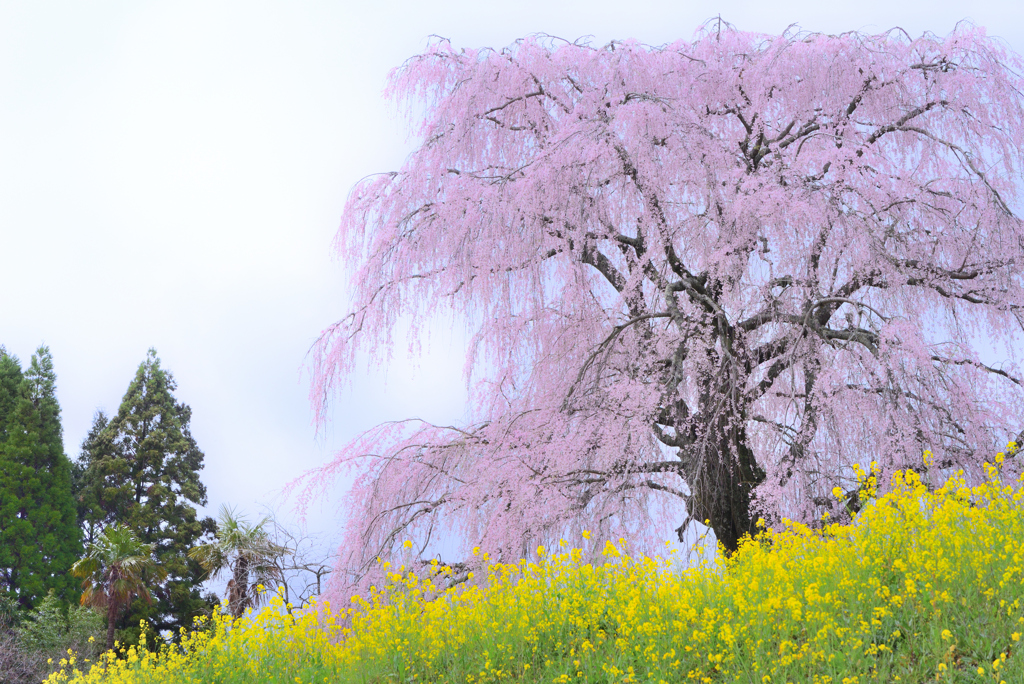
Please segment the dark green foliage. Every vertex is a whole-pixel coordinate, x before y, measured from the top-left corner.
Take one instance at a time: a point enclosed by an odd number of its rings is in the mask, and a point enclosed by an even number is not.
[[[206,489],[198,477],[205,458],[190,433],[191,410],[172,396],[176,386],[171,374],[161,368],[155,351],[151,349],[129,386],[116,415],[109,419],[99,413],[84,444],[76,484],[76,497],[85,534],[95,537],[104,526],[117,523],[132,529],[142,543],[153,544],[157,561],[169,575],[153,587],[153,604],[136,599],[118,621],[118,639],[127,644],[136,642],[140,620],[146,620],[156,632],[169,630],[177,634],[180,627],[191,627],[195,617],[209,613],[214,599],[200,596],[199,588],[204,572],[199,563],[187,557],[187,550],[213,535],[217,527],[212,518],[199,519],[193,504],[206,505]]]
[[[116,518],[114,512],[118,510],[117,489],[112,487],[109,493],[105,492],[106,470],[112,467],[111,434],[106,428],[109,422],[103,411],[98,411],[94,417],[93,425],[82,444],[79,460],[72,464],[73,487],[78,513],[78,520],[82,526],[85,544],[93,543],[106,525],[114,523]]]
[[[3,346],[0,346],[0,444],[5,441],[7,433],[7,423],[13,415],[23,377],[19,362],[17,358],[8,354]]]
[[[0,418],[0,573],[0,591],[18,603],[22,610],[32,609],[52,589],[62,601],[72,601],[78,598],[76,583],[67,573],[81,551],[81,540],[71,488],[71,464],[64,453],[59,405],[56,398],[56,379],[48,347],[41,346],[33,356],[28,369],[23,374],[16,359],[5,353],[0,354],[0,408],[7,410]]]

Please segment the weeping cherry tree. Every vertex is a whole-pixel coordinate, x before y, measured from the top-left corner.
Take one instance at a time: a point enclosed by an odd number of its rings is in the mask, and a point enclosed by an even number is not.
[[[351,311],[322,334],[312,356],[318,417],[363,353],[383,363],[400,319],[416,327],[444,314],[462,317],[471,333],[466,368],[473,420],[453,427],[406,420],[379,426],[349,445],[307,482],[324,486],[345,466],[356,473],[336,587],[365,586],[410,538],[418,554],[431,555],[444,534],[509,561],[537,545],[588,529],[609,539],[624,535],[640,544],[684,535],[689,520],[707,524],[727,551],[763,517],[771,524],[784,516],[810,522],[847,509],[831,492],[857,490],[851,466],[878,460],[883,485],[893,469],[914,468],[935,479],[955,468],[977,477],[983,459],[1024,426],[1024,393],[1013,347],[1021,326],[1024,231],[1018,214],[1024,125],[1022,60],[980,29],[962,24],[949,36],[862,33],[758,35],[715,21],[690,40],[655,48],[627,40],[598,47],[533,36],[502,50],[462,50],[440,40],[393,72],[388,93],[411,111],[419,144],[400,171],[365,178],[349,196],[337,240],[338,253],[351,267]],[[926,448],[936,456],[929,470],[921,460]]]

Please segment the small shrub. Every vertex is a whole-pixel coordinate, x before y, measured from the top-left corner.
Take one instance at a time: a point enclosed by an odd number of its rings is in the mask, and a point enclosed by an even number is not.
[[[0,682],[7,684],[37,684],[60,668],[60,659],[68,657],[69,651],[85,659],[95,658],[101,652],[103,643],[103,618],[93,610],[79,606],[73,606],[67,609],[51,591],[36,608],[26,614],[14,610],[5,612],[0,603],[0,616],[6,627],[0,630]]]

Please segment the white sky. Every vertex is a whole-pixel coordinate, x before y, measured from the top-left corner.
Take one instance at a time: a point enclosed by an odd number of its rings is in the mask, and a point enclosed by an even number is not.
[[[631,37],[655,45],[690,37],[702,22],[718,14],[742,30],[779,33],[792,23],[820,32],[879,31],[899,25],[915,37],[926,31],[944,35],[961,19],[970,19],[1024,53],[1024,3],[1019,0],[824,2],[820,0],[570,2],[555,0],[445,2],[189,2],[0,0],[0,343],[26,363],[39,343],[48,343],[54,356],[68,455],[74,458],[98,408],[114,413],[138,365],[152,345],[180,385],[176,396],[193,408],[192,431],[205,455],[210,514],[225,501],[253,514],[286,482],[328,459],[340,445],[381,421],[417,416],[443,423],[463,417],[461,340],[439,342],[419,364],[400,354],[388,369],[360,374],[334,404],[333,421],[318,437],[311,423],[307,378],[300,373],[309,347],[320,331],[347,311],[343,265],[332,259],[330,246],[347,192],[364,175],[398,168],[412,148],[402,120],[380,96],[388,70],[423,50],[431,33],[450,38],[455,46],[500,48],[529,33],[543,32],[572,40],[590,34],[595,44]],[[311,527],[330,534],[336,527],[332,509],[311,512]]]

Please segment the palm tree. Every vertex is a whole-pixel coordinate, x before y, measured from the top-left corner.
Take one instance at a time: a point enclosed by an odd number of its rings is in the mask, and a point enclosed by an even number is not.
[[[151,558],[155,546],[142,543],[129,528],[116,523],[105,528],[94,541],[87,546],[84,556],[71,567],[72,576],[83,578],[81,604],[106,609],[107,613],[107,650],[113,649],[116,620],[121,611],[138,596],[151,603],[152,598],[146,585],[149,580],[162,580],[168,573]]]
[[[268,522],[266,518],[255,524],[250,524],[232,508],[221,505],[215,542],[194,547],[188,553],[189,557],[199,562],[207,571],[207,576],[217,576],[223,569],[230,569],[232,576],[228,583],[228,602],[231,615],[236,618],[240,617],[248,607],[257,607],[263,598],[256,588],[260,585],[267,585],[272,581],[283,581],[283,575],[277,561],[289,549],[273,542],[263,526]]]

